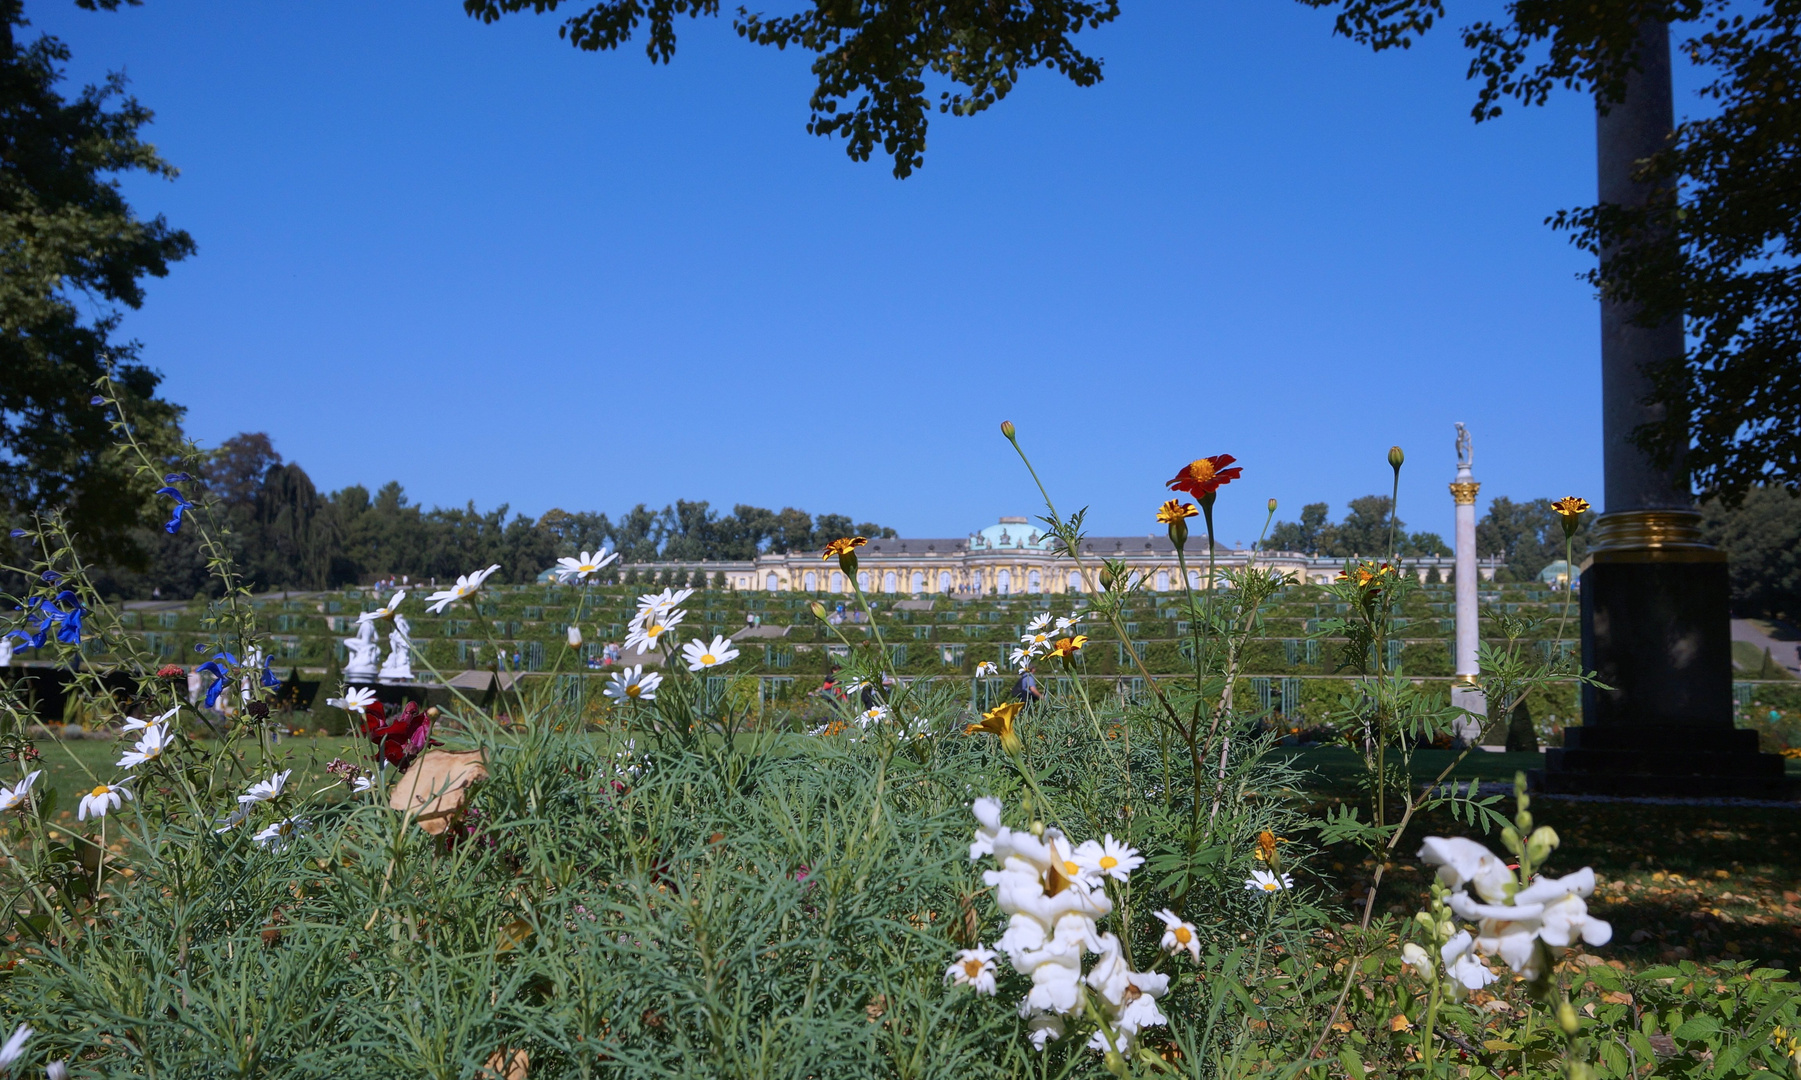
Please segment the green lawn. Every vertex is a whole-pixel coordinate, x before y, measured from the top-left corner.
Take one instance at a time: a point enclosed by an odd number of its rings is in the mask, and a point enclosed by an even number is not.
[[[39,792],[57,791],[57,820],[73,821],[78,799],[97,783],[118,779],[123,773],[114,763],[131,745],[130,739],[110,740],[82,739],[69,741],[40,740],[38,744],[41,759],[37,766],[45,772],[36,785]],[[309,790],[336,781],[323,768],[334,756],[361,763],[369,762],[369,742],[359,739],[324,737],[287,738],[272,748],[271,758],[265,760],[255,743],[246,744],[245,771],[258,777],[287,768],[295,771],[289,783],[310,785]]]

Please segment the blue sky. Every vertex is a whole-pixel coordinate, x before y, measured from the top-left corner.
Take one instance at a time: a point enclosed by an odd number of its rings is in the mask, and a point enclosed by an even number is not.
[[[525,15],[485,27],[450,0],[160,1],[116,13],[82,13],[64,0],[33,0],[27,16],[72,45],[76,80],[121,68],[158,118],[150,137],[183,174],[176,182],[132,180],[133,201],[191,231],[200,246],[125,321],[202,443],[263,429],[324,488],[397,479],[424,503],[615,510],[682,497],[845,512],[917,535],[959,535],[1009,513],[1038,513],[1036,492],[996,429],[1012,418],[1063,509],[1089,504],[1096,533],[1149,533],[1162,482],[1193,456],[1232,452],[1246,472],[1220,499],[1221,540],[1254,539],[1268,496],[1291,518],[1303,503],[1388,490],[1387,447],[1407,448],[1400,515],[1413,527],[1450,533],[1453,421],[1470,424],[1484,497],[1600,496],[1598,317],[1578,253],[1542,219],[1593,198],[1593,111],[1575,94],[1477,126],[1454,24],[1410,51],[1374,55],[1330,34],[1330,17],[1293,3],[1139,3],[1085,44],[1106,59],[1106,81],[1085,91],[1037,71],[1002,105],[974,119],[934,120],[924,169],[905,182],[805,132],[808,57],[744,45],[722,19],[685,26],[673,66],[651,66],[640,52],[581,54],[556,38],[556,20]]]

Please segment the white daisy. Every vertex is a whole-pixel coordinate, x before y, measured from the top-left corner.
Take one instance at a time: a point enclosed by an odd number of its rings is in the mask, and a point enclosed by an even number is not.
[[[988,661],[984,661],[977,664],[975,671],[975,677],[989,677],[997,675],[999,670],[997,665],[993,662]]]
[[[136,743],[133,749],[125,753],[117,763],[118,767],[127,769],[136,767],[159,758],[171,743],[168,728],[160,724],[152,724],[144,729],[144,734]]]
[[[33,1034],[33,1029],[24,1024],[20,1024],[11,1036],[0,1047],[0,1070],[10,1071],[22,1055],[26,1044]]]
[[[392,618],[407,595],[405,589],[396,592],[387,604],[375,610],[364,612],[358,615],[357,620],[359,624],[383,619]]]
[[[1161,947],[1172,954],[1186,950],[1197,963],[1200,959],[1200,950],[1197,930],[1194,925],[1181,919],[1168,908],[1157,911],[1155,915],[1166,925],[1166,931],[1161,940]]]
[[[128,800],[132,799],[131,793],[121,785],[99,784],[80,799],[78,807],[78,820],[85,820],[90,816],[101,819],[112,809],[120,808],[122,804],[121,799]]]
[[[589,575],[599,571],[619,557],[617,552],[607,552],[603,549],[595,552],[582,552],[576,557],[559,557],[556,572],[559,579],[566,582],[571,579],[585,580]]]
[[[690,671],[696,672],[726,663],[734,659],[739,655],[739,651],[734,648],[730,639],[722,636],[715,636],[710,643],[700,639],[693,639],[682,647],[683,657]]]
[[[254,835],[253,840],[274,850],[279,850],[308,823],[298,818],[286,818],[265,828]]]
[[[959,950],[955,959],[946,970],[945,981],[969,986],[977,993],[991,995],[996,994],[996,952],[978,944],[977,948]]]
[[[122,733],[145,730],[153,725],[164,725],[179,712],[179,706],[165,712],[152,720],[144,720],[136,718],[127,718],[121,729]]]
[[[335,702],[348,711],[360,714],[364,714],[369,706],[375,702],[376,698],[375,692],[372,688],[362,687],[346,688],[344,697]]]
[[[655,699],[657,689],[663,677],[656,672],[644,673],[641,666],[633,666],[614,673],[603,691],[607,696],[621,703],[636,700],[650,701]]]
[[[369,775],[359,775],[352,781],[352,791],[359,794],[368,792],[373,789],[374,785],[373,777]]]
[[[581,630],[578,626],[571,624],[567,629],[566,636],[569,647],[573,649],[582,647],[583,642],[583,635]]]
[[[246,794],[238,796],[238,803],[243,804],[252,804],[273,800],[280,796],[291,773],[292,769],[271,775],[269,780],[257,782],[250,786]]]
[[[1292,876],[1285,873],[1278,876],[1268,870],[1252,870],[1252,876],[1245,881],[1246,891],[1273,893],[1294,887]]]
[[[1080,845],[1074,853],[1075,861],[1093,873],[1122,882],[1128,881],[1128,875],[1145,861],[1136,850],[1116,840],[1108,833],[1101,842],[1089,840]]]
[[[43,770],[34,770],[16,784],[10,787],[0,786],[0,811],[9,810],[20,805],[25,801],[34,782],[41,774]]]
[[[685,617],[686,612],[678,610],[663,611],[652,609],[642,621],[634,621],[625,643],[626,648],[635,646],[640,655],[659,645],[663,635],[681,623]]]
[[[1054,627],[1054,633],[1060,633],[1069,629],[1082,620],[1081,613],[1073,613],[1066,617],[1058,617],[1055,622]]]
[[[1051,633],[1043,629],[1020,636],[1020,642],[1027,646],[1029,652],[1035,654],[1050,647],[1051,639]]]
[[[859,716],[857,722],[860,727],[866,728],[872,724],[880,723],[886,720],[891,713],[887,705],[877,704],[862,712]]]
[[[685,588],[676,590],[666,588],[662,592],[641,595],[638,599],[638,612],[633,621],[641,620],[649,613],[655,611],[667,611],[677,606],[693,595],[694,590]]]
[[[459,577],[457,582],[452,588],[433,593],[428,598],[427,611],[433,614],[441,613],[454,601],[469,597],[481,588],[486,579],[500,568],[499,564],[494,564],[487,569]]]
[[[1026,627],[1027,633],[1034,633],[1043,629],[1050,624],[1052,616],[1048,612],[1044,612],[1031,619]]]
[[[1029,664],[1035,657],[1035,653],[1026,649],[1014,648],[1009,655],[1009,663],[1016,668],[1022,668]]]

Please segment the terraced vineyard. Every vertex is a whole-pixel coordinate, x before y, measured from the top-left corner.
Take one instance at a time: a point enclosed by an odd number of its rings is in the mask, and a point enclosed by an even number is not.
[[[411,623],[415,668],[423,681],[444,681],[463,671],[493,669],[499,644],[502,668],[567,681],[572,691],[595,698],[608,669],[597,668],[605,642],[623,642],[641,587],[543,585],[487,588],[473,609],[460,604],[442,616],[426,615],[414,599],[404,609]],[[797,700],[817,687],[845,646],[837,634],[854,641],[873,639],[859,611],[845,596],[753,592],[711,588],[690,597],[681,636],[732,634],[742,655],[728,669],[730,678],[758,677],[758,697],[767,703]],[[970,676],[984,660],[1008,669],[1008,655],[1037,612],[1068,613],[1065,598],[1027,595],[969,600],[884,595],[873,598],[894,667],[905,677]],[[1319,586],[1295,585],[1267,607],[1245,661],[1244,692],[1294,724],[1323,720],[1330,703],[1349,688],[1336,663],[1343,641],[1325,636],[1322,624],[1345,609]],[[357,614],[389,599],[373,590],[263,596],[256,600],[275,643],[278,672],[311,681],[337,669],[346,655],[341,639],[355,633]],[[1451,586],[1426,586],[1408,600],[1400,640],[1390,642],[1387,661],[1411,677],[1447,683],[1452,673],[1453,602]],[[1182,594],[1145,592],[1130,599],[1125,629],[1153,675],[1185,671],[1190,630]],[[125,628],[166,664],[191,664],[206,637],[207,608],[197,603],[133,603],[124,614]],[[1557,642],[1563,595],[1535,587],[1500,585],[1482,593],[1483,610],[1541,617],[1527,637],[1542,654],[1576,649],[1574,616]],[[1123,646],[1104,628],[1085,627],[1094,637],[1086,651],[1085,672],[1128,695],[1142,690],[1142,679]],[[1573,687],[1533,705],[1534,715],[1571,716],[1576,711]],[[836,626],[821,625],[808,609],[816,598],[843,616]],[[1069,689],[1055,665],[1040,664],[1047,690]],[[570,624],[580,625],[585,641],[578,658],[565,645]],[[977,681],[978,700],[1005,690],[1005,678]],[[627,651],[627,663],[658,661]]]

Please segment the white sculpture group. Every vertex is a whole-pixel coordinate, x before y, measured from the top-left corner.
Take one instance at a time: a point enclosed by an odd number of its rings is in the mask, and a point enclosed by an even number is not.
[[[359,614],[356,636],[341,640],[350,655],[342,673],[345,683],[367,682],[376,679],[388,683],[414,681],[414,674],[411,665],[410,623],[395,610],[406,594],[402,591],[383,609]],[[394,629],[389,635],[389,654],[384,662],[381,658],[381,650],[377,640],[376,621],[385,617],[393,618]]]

